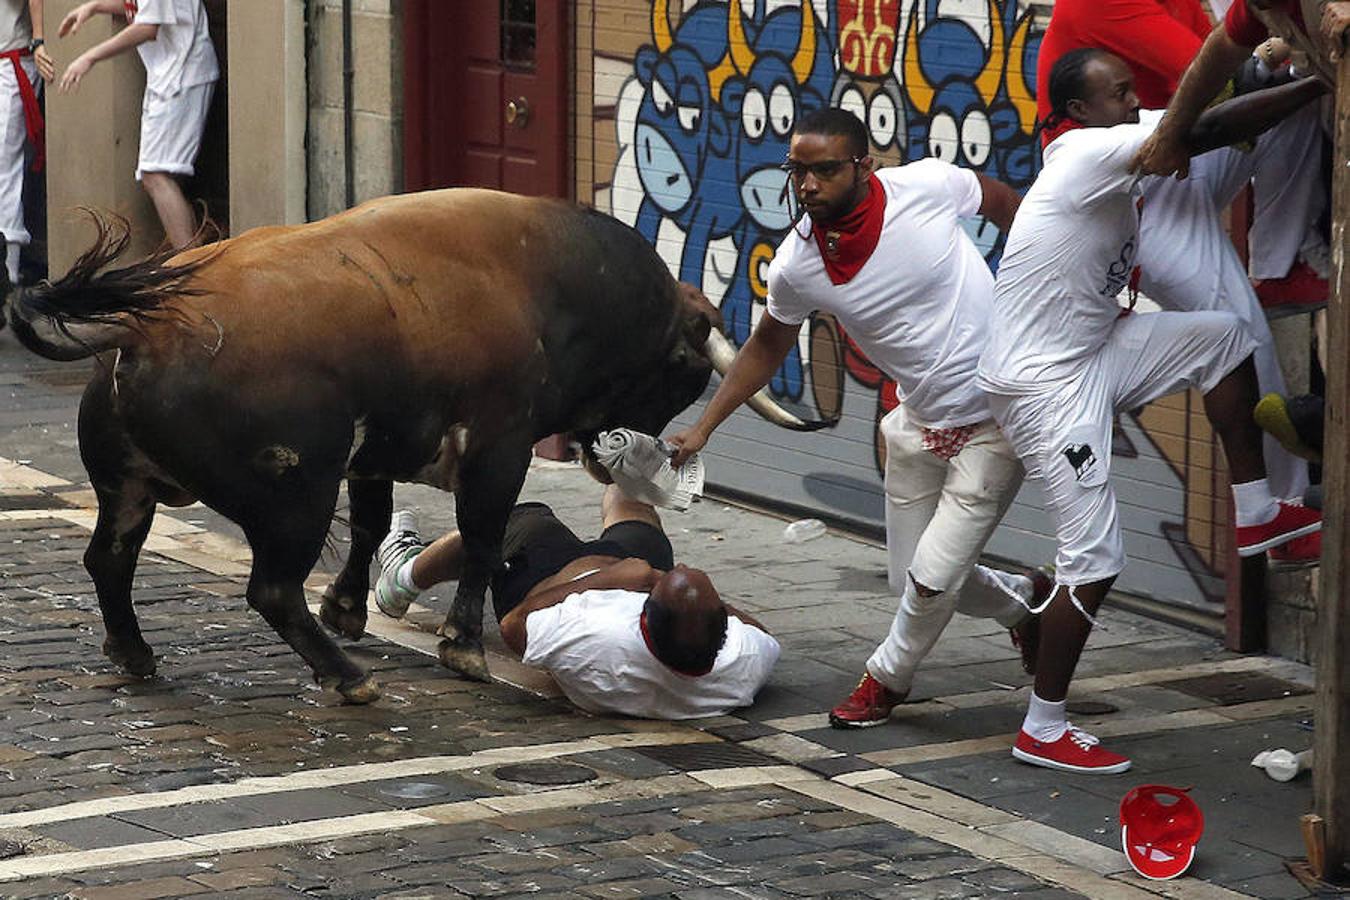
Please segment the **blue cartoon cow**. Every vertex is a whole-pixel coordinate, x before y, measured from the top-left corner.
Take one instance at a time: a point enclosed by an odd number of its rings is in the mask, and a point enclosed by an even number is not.
[[[648,241],[655,243],[663,217],[673,220],[686,234],[678,275],[681,280],[700,285],[709,242],[731,234],[743,216],[738,204],[725,202],[725,194],[734,177],[731,126],[719,102],[725,82],[734,71],[727,49],[727,3],[704,0],[686,12],[673,35],[668,22],[668,0],[655,0],[652,11],[653,45],[642,46],[635,59],[636,74],[644,89],[635,127],[635,163],[644,194],[635,226]]]

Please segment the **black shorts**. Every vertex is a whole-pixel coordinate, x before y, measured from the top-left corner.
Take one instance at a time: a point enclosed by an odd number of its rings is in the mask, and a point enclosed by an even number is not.
[[[583,541],[556,517],[552,510],[543,503],[529,502],[520,504],[513,509],[507,524],[502,549],[503,566],[491,578],[494,612],[499,623],[541,581],[554,575],[571,562],[585,556],[601,555],[619,558],[641,558],[654,568],[667,571],[673,567],[673,549],[666,535],[658,528],[645,522],[630,520],[607,527],[596,540]]]

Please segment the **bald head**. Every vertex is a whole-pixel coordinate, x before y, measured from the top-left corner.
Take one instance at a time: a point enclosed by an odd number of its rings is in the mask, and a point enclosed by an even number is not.
[[[644,607],[648,633],[657,656],[664,664],[684,674],[699,675],[709,672],[726,637],[727,609],[705,572],[682,565],[677,565],[658,581],[651,591]]]

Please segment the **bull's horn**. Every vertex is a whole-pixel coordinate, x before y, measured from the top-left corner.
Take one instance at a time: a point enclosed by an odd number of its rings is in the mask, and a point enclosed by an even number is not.
[[[904,55],[904,83],[905,89],[918,112],[925,117],[929,114],[934,91],[924,75],[919,59],[918,36],[918,9],[917,4],[911,12]]]
[[[1003,78],[1006,50],[1001,12],[994,0],[989,0],[989,6],[991,33],[989,58],[984,70],[975,80],[975,86],[978,94],[984,101],[986,108],[991,107]]]
[[[1009,52],[1009,67],[1015,64],[1019,68],[1020,78],[1016,83],[1009,77],[1009,97],[1018,115],[1019,125],[1023,133],[1030,134],[1034,128],[1037,108],[1036,100],[1030,96],[1023,86],[1026,82],[1025,72],[1021,72],[1025,57],[1025,48],[1034,16],[1032,12],[1028,12],[1023,18],[1014,35]],[[1019,88],[1015,91],[1014,84]]]
[[[746,405],[762,417],[772,423],[791,430],[800,431],[813,431],[836,424],[837,420],[803,420],[783,408],[772,399],[766,389],[762,389],[746,401]],[[709,335],[704,347],[705,352],[715,369],[725,378],[735,360],[736,351],[728,339],[719,331],[714,329]]]
[[[652,30],[654,42],[658,52],[664,54],[672,46],[673,42],[668,15],[668,0],[654,0],[652,10]]]
[[[801,32],[797,51],[792,60],[791,67],[799,84],[805,84],[814,68],[816,47],[815,24],[815,16],[811,0],[802,0],[801,15]]]
[[[755,56],[746,39],[743,27],[742,16],[739,0],[729,0],[727,25],[728,39],[728,53],[737,72],[743,76],[748,74],[755,60]]]

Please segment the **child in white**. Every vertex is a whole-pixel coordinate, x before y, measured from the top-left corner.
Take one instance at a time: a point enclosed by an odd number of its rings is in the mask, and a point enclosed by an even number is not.
[[[77,89],[81,78],[98,62],[136,46],[146,70],[138,163],[135,175],[153,201],[171,247],[184,248],[192,243],[197,230],[194,213],[176,178],[193,174],[219,69],[202,0],[90,0],[73,10],[62,22],[59,33],[63,37],[76,32],[96,12],[127,16],[128,27],[82,54],[67,67],[59,84],[63,93]]]
[[[3,242],[5,273],[11,283],[18,283],[21,247],[30,243],[31,237],[24,220],[22,201],[24,182],[25,150],[31,143],[36,154],[41,150],[42,120],[37,101],[42,89],[38,60],[43,59],[49,76],[51,63],[42,46],[41,0],[0,0],[0,236]]]

